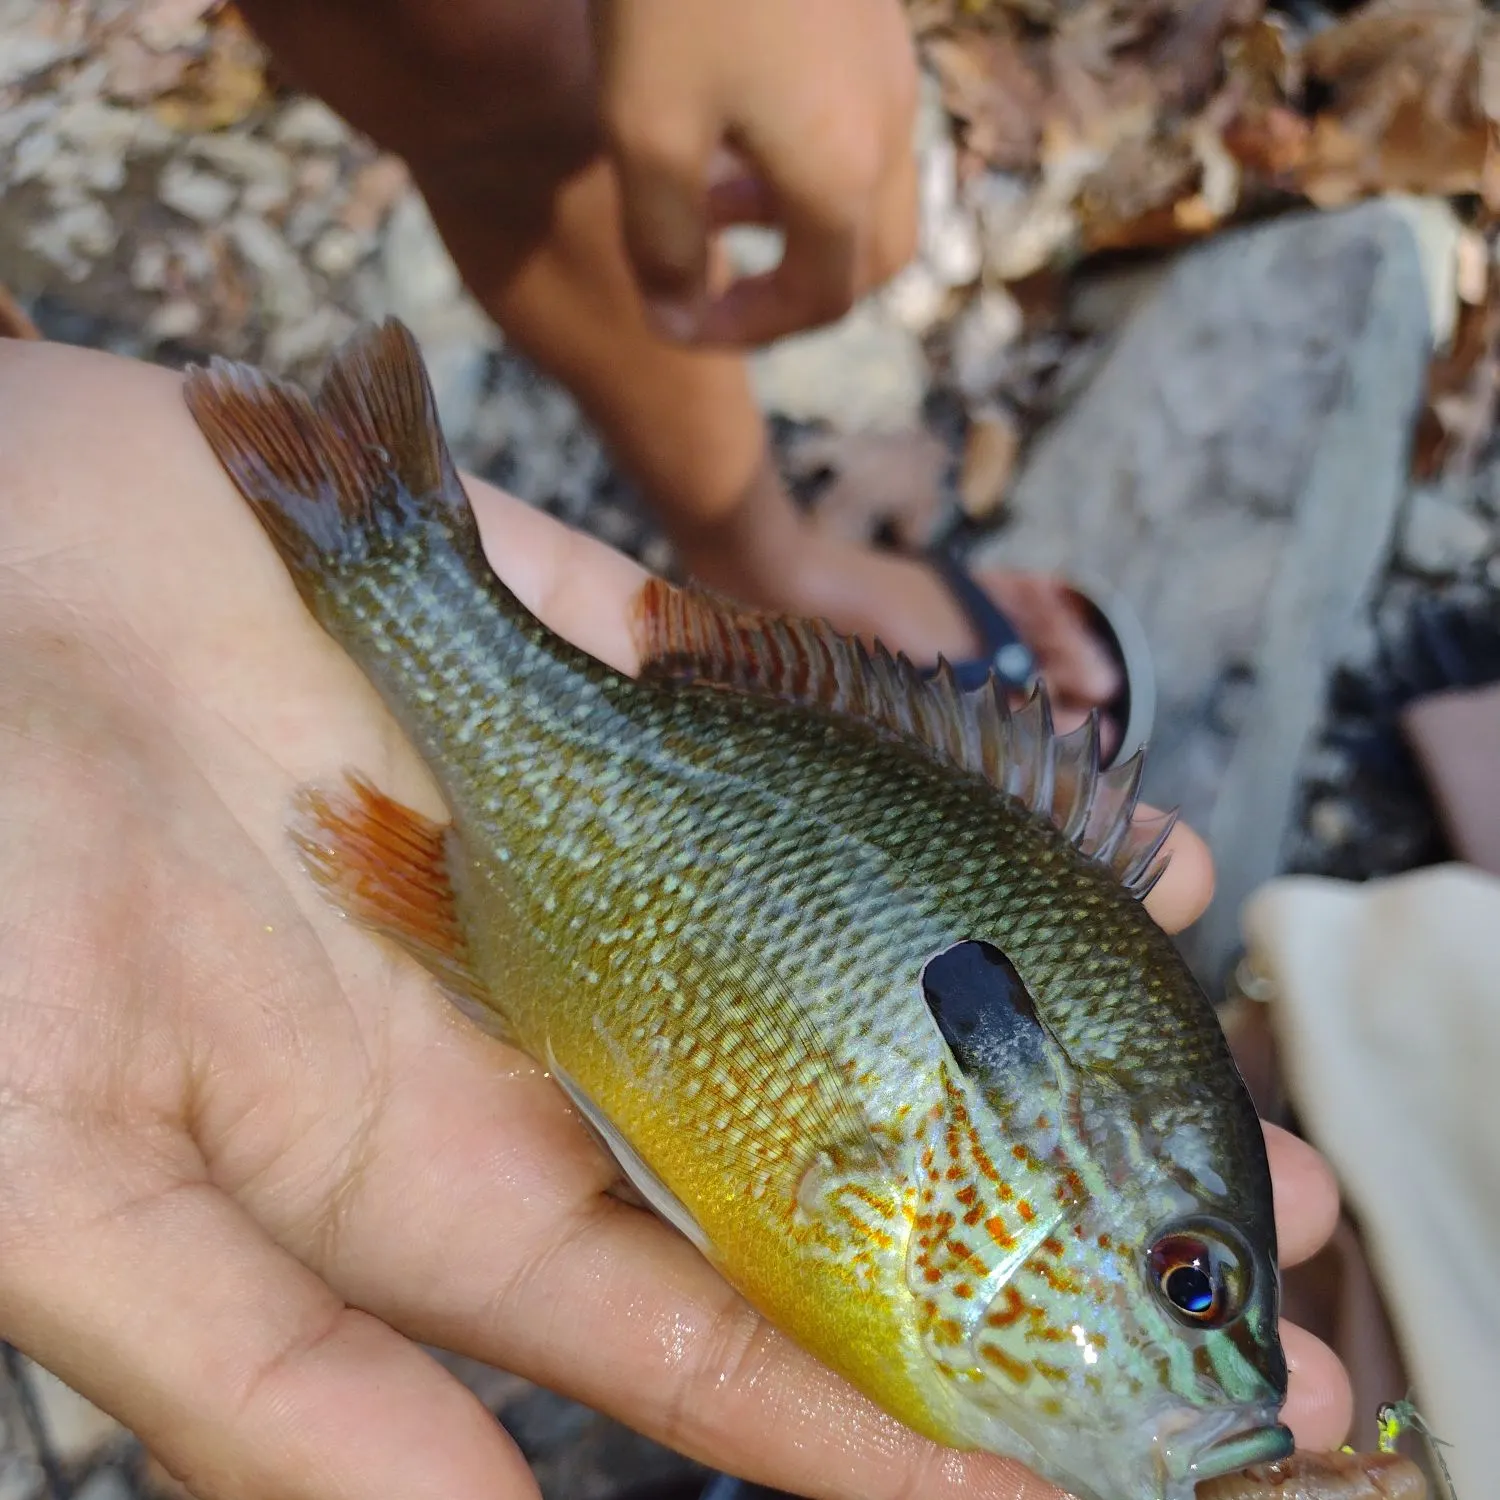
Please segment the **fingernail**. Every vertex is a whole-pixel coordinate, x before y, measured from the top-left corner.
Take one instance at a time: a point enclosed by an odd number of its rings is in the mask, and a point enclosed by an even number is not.
[[[659,331],[669,339],[679,342],[690,342],[696,337],[700,324],[700,315],[697,309],[679,300],[648,296],[645,301],[648,315]]]

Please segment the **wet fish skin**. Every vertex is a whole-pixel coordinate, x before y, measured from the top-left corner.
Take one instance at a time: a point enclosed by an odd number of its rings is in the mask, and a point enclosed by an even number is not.
[[[440,783],[453,827],[433,830],[366,788],[350,799],[313,798],[303,841],[314,871],[351,908],[488,1009],[492,1026],[547,1064],[645,1193],[769,1319],[915,1429],[941,1442],[1011,1454],[1088,1500],[1183,1500],[1215,1467],[1211,1444],[1236,1437],[1238,1464],[1287,1451],[1275,1418],[1285,1394],[1269,1177],[1259,1125],[1211,1010],[1170,943],[1112,871],[1064,838],[1052,822],[916,741],[824,705],[678,682],[665,670],[628,680],[578,651],[533,618],[488,568],[409,335],[389,324],[336,361],[317,404],[246,369],[222,366],[190,376],[186,396],[202,430],[267,529],[312,613],[363,669]],[[1245,1311],[1222,1328],[1192,1326],[1165,1304],[1151,1253],[1182,1243],[1203,1251],[1241,1288]],[[981,941],[1011,966],[961,1037],[941,996]]]

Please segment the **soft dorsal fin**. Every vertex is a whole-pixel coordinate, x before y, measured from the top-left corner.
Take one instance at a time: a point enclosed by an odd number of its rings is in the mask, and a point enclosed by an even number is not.
[[[945,662],[928,678],[905,657],[842,635],[824,622],[763,614],[697,587],[680,588],[652,577],[640,591],[638,617],[643,676],[712,686],[819,706],[922,744],[952,765],[981,776],[1031,810],[1049,817],[1074,845],[1112,871],[1134,895],[1145,897],[1167,864],[1161,849],[1176,820],[1176,812],[1147,818],[1134,817],[1143,766],[1143,750],[1108,770],[1100,770],[1097,715],[1066,736],[1054,733],[1046,693],[1039,685],[1022,708],[1013,711],[993,674],[980,688],[962,690]]]

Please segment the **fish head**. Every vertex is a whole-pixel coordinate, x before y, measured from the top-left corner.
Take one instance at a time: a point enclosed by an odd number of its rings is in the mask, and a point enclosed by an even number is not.
[[[1279,1421],[1288,1375],[1277,1329],[1280,1293],[1265,1144],[1248,1097],[1189,1085],[1153,1095],[1079,1064],[1024,1004],[998,1025],[992,976],[983,1018],[966,1030],[958,1004],[933,1007],[950,1050],[943,1066],[944,1104],[934,1113],[923,1151],[908,1277],[926,1346],[965,1410],[958,1423],[971,1444],[1021,1457],[1040,1473],[1088,1500],[1190,1500],[1198,1481],[1290,1454],[1293,1439]],[[954,1002],[959,979],[955,958],[946,998]]]
[[[1042,1128],[1024,1145],[973,1100],[957,1111],[958,1134],[973,1131],[970,1149],[981,1164],[972,1176],[948,1177],[919,1214],[909,1279],[920,1300],[924,1341],[967,1410],[961,1425],[978,1445],[1026,1457],[1040,1472],[1081,1496],[1109,1500],[1189,1500],[1198,1481],[1288,1455],[1292,1437],[1278,1422],[1288,1376],[1277,1328],[1279,1292],[1274,1257],[1252,1217],[1236,1217],[1222,1202],[1194,1202],[1171,1163],[1138,1154],[1138,1142],[1115,1158],[1069,1147],[1043,1112],[1032,1120]],[[952,1117],[942,1127],[946,1145],[955,1135]]]

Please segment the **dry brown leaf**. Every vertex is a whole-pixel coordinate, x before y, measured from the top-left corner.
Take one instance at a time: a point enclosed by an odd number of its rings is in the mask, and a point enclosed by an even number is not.
[[[1500,23],[1474,0],[1374,0],[1308,42],[1301,58],[1308,77],[1329,91],[1332,99],[1314,122],[1297,181],[1312,202],[1328,208],[1376,191],[1405,191],[1441,195],[1492,191],[1495,122],[1487,112],[1498,90],[1493,86]]]
[[[1301,53],[1292,45],[1285,23],[1279,18],[1262,18],[1226,40],[1223,57],[1230,87],[1241,106],[1258,105],[1268,108],[1280,106],[1301,90],[1303,77]]]
[[[967,430],[958,484],[958,495],[961,508],[969,519],[979,521],[991,518],[1000,508],[1014,470],[1020,446],[1020,429],[1013,415],[999,407],[972,414]]]
[[[0,284],[0,338],[27,340],[39,340],[43,337],[35,324],[6,287]]]
[[[1307,120],[1289,108],[1278,106],[1252,106],[1228,120],[1221,133],[1223,145],[1248,174],[1269,185],[1291,187],[1308,157],[1310,129]]]
[[[941,82],[945,106],[965,127],[965,145],[999,170],[1028,171],[1035,165],[1039,141],[1040,117],[1047,95],[1041,80],[1012,38],[969,32],[932,39],[926,53]]]
[[[218,337],[232,341],[237,339],[247,325],[254,310],[256,295],[256,278],[241,262],[222,229],[213,228],[204,235],[204,243],[212,264],[212,287],[197,289],[211,307]]]
[[[1183,238],[1174,209],[1198,187],[1202,169],[1189,145],[1178,138],[1124,139],[1083,186],[1075,200],[1083,246],[1090,251],[1162,245]]]
[[[1455,331],[1448,349],[1434,357],[1428,371],[1427,404],[1418,424],[1413,453],[1413,469],[1418,478],[1434,478],[1440,473],[1465,475],[1472,471],[1484,443],[1493,429],[1500,386],[1500,288],[1496,288],[1493,270],[1487,273],[1484,297],[1460,303]]]
[[[1150,71],[1157,84],[1163,113],[1195,112],[1208,101],[1222,68],[1225,43],[1232,36],[1259,22],[1264,0],[1196,0],[1174,26],[1166,27],[1151,50]]]
[[[151,111],[168,127],[184,133],[220,129],[240,122],[269,99],[266,53],[232,6],[224,5],[213,13],[202,52],[185,68],[180,82],[172,91],[156,100]]]

